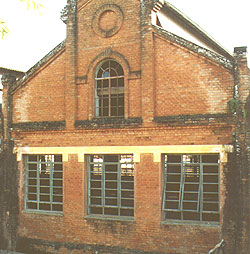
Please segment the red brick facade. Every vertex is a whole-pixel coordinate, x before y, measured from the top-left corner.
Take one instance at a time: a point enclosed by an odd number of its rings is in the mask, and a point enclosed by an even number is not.
[[[66,41],[41,63],[12,87],[12,109],[13,137],[17,154],[19,175],[18,184],[19,205],[18,249],[32,253],[174,253],[182,254],[206,253],[224,238],[226,242],[226,253],[232,254],[234,231],[225,225],[230,219],[225,208],[230,209],[230,172],[234,169],[230,162],[235,124],[232,114],[228,112],[228,102],[234,98],[235,91],[235,71],[232,65],[227,65],[217,59],[201,53],[176,41],[170,40],[162,31],[151,24],[152,1],[120,0],[109,1],[103,0],[79,0],[75,11],[74,1],[70,1]],[[220,198],[220,218],[218,223],[172,222],[163,218],[163,164],[161,155],[168,154],[219,154],[220,160],[219,194]],[[129,220],[118,217],[91,217],[88,210],[88,192],[87,187],[88,175],[87,154],[126,154],[134,153],[135,158],[134,173],[134,217]],[[27,186],[25,159],[28,154],[53,154],[62,154],[63,172],[63,212],[59,214],[39,211],[33,212],[25,206]],[[100,63],[110,59],[114,60],[122,66],[124,73],[124,118],[96,119],[95,89],[95,76]],[[243,88],[245,98],[248,94],[249,78]],[[233,60],[223,56],[230,64]]]

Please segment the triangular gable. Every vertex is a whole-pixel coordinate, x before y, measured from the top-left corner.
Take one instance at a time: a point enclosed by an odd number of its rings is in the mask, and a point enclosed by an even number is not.
[[[200,27],[194,22],[179,10],[168,2],[164,0],[158,0],[153,9],[152,16],[152,24],[159,26],[166,30],[198,45],[206,48],[231,59],[232,55]]]
[[[65,49],[65,40],[64,40],[53,49],[39,61],[25,73],[24,74],[21,78],[16,81],[12,88],[12,92],[14,92],[20,85],[24,84],[25,81],[29,79],[32,75],[38,71],[50,61],[57,55]]]

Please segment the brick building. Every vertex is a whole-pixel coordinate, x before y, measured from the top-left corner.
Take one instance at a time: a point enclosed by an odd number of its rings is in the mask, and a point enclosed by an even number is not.
[[[31,253],[203,253],[207,253],[219,243],[223,243],[225,254],[247,253],[249,244],[248,219],[249,181],[248,177],[249,157],[249,132],[248,117],[250,79],[245,47],[237,47],[233,56],[192,21],[166,1],[139,0],[77,0],[69,0],[66,10],[67,38],[20,78],[16,79],[15,75],[7,74],[2,78],[3,88],[3,106],[5,142],[17,161],[17,168],[3,169],[3,175],[9,174],[9,185],[3,183],[4,188],[12,187],[2,212],[3,237],[6,248]],[[183,37],[168,30],[168,26],[182,32]],[[12,194],[19,207],[9,204]]]

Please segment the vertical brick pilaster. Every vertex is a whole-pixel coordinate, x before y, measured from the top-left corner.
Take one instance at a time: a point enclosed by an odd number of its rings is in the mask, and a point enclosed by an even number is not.
[[[10,74],[5,74],[4,76],[3,74],[1,81],[2,81],[3,89],[3,103],[2,108],[4,127],[4,131],[3,135],[5,144],[10,138],[10,130],[12,122],[12,101],[11,88],[12,84],[16,81],[16,77],[14,75]]]
[[[151,12],[153,4],[153,0],[145,0],[141,2],[141,68],[142,72],[141,75],[141,86],[142,110],[142,114],[143,120],[145,124],[153,120],[154,116],[155,107],[154,103],[155,97],[155,84],[154,61],[154,45],[152,29],[151,18]]]
[[[154,160],[153,154],[142,154],[140,164],[136,164],[136,175],[135,180],[136,178],[135,186],[136,194],[135,192],[136,202],[135,208],[136,220],[147,225],[157,225],[161,220],[161,180],[161,175],[160,167],[159,163],[155,163]]]
[[[77,104],[76,87],[76,83],[77,61],[77,20],[77,0],[68,0],[67,5],[68,11],[67,28],[66,51],[66,62],[65,66],[66,70],[65,94],[65,111],[66,129],[74,129],[74,124],[76,117]]]
[[[250,88],[250,72],[248,67],[247,58],[247,48],[245,47],[235,47],[234,50],[234,55],[236,66],[236,79],[238,90],[238,98],[240,102],[241,103],[245,103],[249,94]]]
[[[236,114],[237,118],[236,123],[236,140],[235,144],[236,162],[236,170],[237,174],[235,178],[235,183],[237,187],[236,191],[238,196],[237,198],[236,205],[235,228],[236,226],[236,249],[235,253],[239,253],[246,254],[249,252],[249,123],[248,119],[249,115],[249,104],[250,78],[250,73],[248,68],[246,54],[247,50],[246,47],[239,47],[234,49],[235,57],[235,66],[236,70],[235,75],[235,79],[237,90],[237,98],[239,102],[238,105]]]

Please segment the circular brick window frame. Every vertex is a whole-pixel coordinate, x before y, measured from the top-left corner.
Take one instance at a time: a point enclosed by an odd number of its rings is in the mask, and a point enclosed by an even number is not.
[[[97,10],[92,21],[92,27],[95,33],[100,36],[104,38],[110,37],[116,34],[120,29],[122,25],[124,17],[123,18],[123,13],[119,6],[112,4],[106,4]],[[112,12],[116,15],[116,19],[113,25],[114,26],[107,30],[104,30],[101,26],[100,22],[103,15],[108,12]]]

